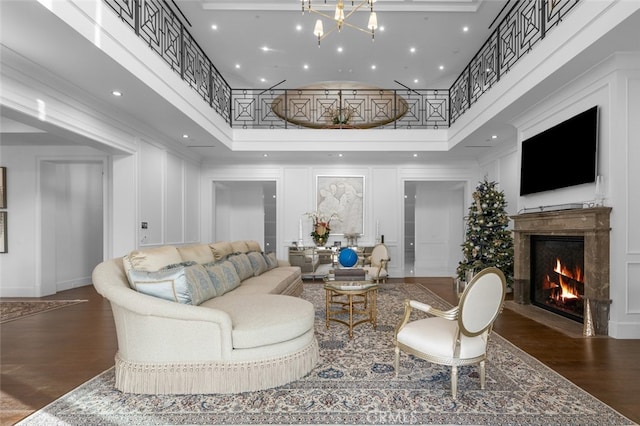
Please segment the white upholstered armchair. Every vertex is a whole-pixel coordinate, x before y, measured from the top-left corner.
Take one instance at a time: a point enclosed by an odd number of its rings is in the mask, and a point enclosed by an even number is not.
[[[390,261],[387,248],[384,244],[380,243],[375,246],[372,251],[370,256],[365,259],[365,265],[363,268],[370,277],[377,282],[385,282],[388,275],[387,268],[387,263]]]
[[[506,290],[506,283],[504,275],[499,269],[491,267],[483,270],[474,277],[466,287],[460,299],[459,305],[447,311],[440,311],[426,304],[413,300],[406,300],[404,317],[396,331],[395,365],[396,375],[398,374],[400,350],[433,363],[451,366],[451,390],[453,399],[457,398],[457,380],[458,366],[480,363],[480,381],[481,389],[485,388],[485,365],[487,344],[493,323],[502,309]],[[434,315],[431,317],[409,322],[412,308]]]

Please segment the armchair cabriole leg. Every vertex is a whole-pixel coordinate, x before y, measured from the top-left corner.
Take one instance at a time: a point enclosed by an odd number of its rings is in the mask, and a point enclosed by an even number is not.
[[[482,360],[480,363],[480,383],[481,389],[485,390],[485,360]]]
[[[458,371],[458,367],[455,365],[452,366],[451,377],[451,386],[452,398],[455,400],[457,397],[457,387]]]

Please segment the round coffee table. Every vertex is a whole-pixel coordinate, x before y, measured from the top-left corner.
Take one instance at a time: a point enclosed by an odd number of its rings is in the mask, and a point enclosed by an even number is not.
[[[349,338],[353,338],[353,327],[363,323],[370,322],[375,330],[377,327],[377,294],[378,284],[370,280],[358,281],[339,281],[325,280],[326,302],[326,327],[329,328],[331,320],[349,326]],[[365,315],[365,318],[354,321],[354,315]],[[337,317],[341,314],[348,314],[348,321]]]

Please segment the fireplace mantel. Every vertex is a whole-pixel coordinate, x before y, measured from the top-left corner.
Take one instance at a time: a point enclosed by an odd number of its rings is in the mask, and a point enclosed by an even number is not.
[[[514,300],[519,303],[527,305],[530,301],[531,263],[531,235],[580,236],[584,236],[584,264],[585,298],[594,301],[600,301],[608,306],[609,300],[610,254],[610,207],[588,208],[529,213],[511,216],[514,223]]]

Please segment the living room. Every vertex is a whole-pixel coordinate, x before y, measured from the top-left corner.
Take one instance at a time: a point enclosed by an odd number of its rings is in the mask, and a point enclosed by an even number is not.
[[[527,196],[519,196],[521,142],[597,104],[600,112],[599,175],[603,177],[604,205],[611,208],[609,337],[617,339],[640,339],[640,228],[634,219],[640,208],[640,177],[633,163],[640,155],[640,128],[634,117],[640,116],[640,47],[637,40],[638,5],[633,2],[618,2],[609,6],[580,7],[550,36],[447,130],[319,130],[266,130],[232,129],[208,109],[171,71],[158,65],[154,54],[121,27],[118,19],[106,17],[102,28],[94,11],[84,5],[71,7],[55,6],[53,13],[68,23],[68,32],[80,31],[68,45],[95,43],[95,33],[105,36],[102,47],[90,53],[122,72],[119,63],[129,63],[128,71],[154,88],[137,88],[149,99],[171,99],[173,108],[185,112],[207,132],[229,145],[204,161],[198,151],[166,138],[149,122],[125,120],[123,110],[87,95],[79,80],[89,79],[87,70],[54,69],[33,60],[29,47],[20,50],[2,40],[2,139],[0,165],[7,167],[8,252],[0,255],[1,297],[39,297],[90,284],[91,271],[98,262],[139,248],[230,239],[254,239],[265,232],[262,217],[247,225],[248,218],[229,213],[220,218],[214,186],[231,182],[275,183],[277,217],[275,253],[285,259],[289,244],[298,240],[301,218],[305,243],[311,244],[305,213],[314,209],[318,176],[361,176],[365,180],[362,245],[372,245],[381,233],[393,259],[388,268],[392,277],[405,277],[405,190],[407,182],[432,183],[420,195],[426,199],[440,199],[444,187],[457,187],[462,197],[445,209],[440,204],[422,205],[416,216],[443,226],[427,226],[416,245],[416,259],[430,259],[416,265],[414,277],[454,276],[458,259],[454,251],[461,243],[462,220],[476,184],[485,177],[498,182],[508,201],[508,214],[515,215],[526,209],[575,203],[587,205],[596,199],[596,182]],[[479,145],[491,137],[485,124],[500,116],[510,131],[480,156],[469,155],[469,140]],[[128,42],[112,46],[107,43],[115,33]],[[389,152],[389,145],[405,146],[403,151]],[[292,159],[283,159],[283,152],[298,151]],[[373,156],[358,155],[360,151],[378,150]],[[619,51],[630,40],[635,49]],[[69,256],[50,256],[53,251]],[[140,67],[145,61],[155,67]]]
[[[611,53],[588,70],[581,70],[585,56],[558,51],[550,58],[542,47],[522,59],[521,69],[508,74],[449,130],[365,130],[358,132],[311,133],[294,129],[269,131],[233,129],[233,152],[220,151],[220,162],[198,162],[200,156],[177,145],[161,145],[160,140],[142,137],[113,121],[98,120],[71,95],[78,89],[59,80],[57,87],[64,89],[46,102],[47,127],[66,119],[66,127],[77,131],[55,129],[55,139],[40,130],[3,134],[2,161],[9,165],[8,192],[11,201],[8,233],[11,250],[2,256],[2,296],[39,296],[53,293],[56,286],[50,257],[38,254],[57,243],[46,232],[51,229],[44,184],[56,173],[76,182],[74,174],[54,171],[61,168],[74,168],[76,173],[94,173],[88,193],[102,193],[103,225],[102,231],[103,257],[113,257],[137,247],[215,240],[213,182],[238,181],[272,181],[277,185],[277,255],[285,257],[288,244],[298,240],[300,218],[313,208],[317,175],[362,175],[365,181],[363,235],[360,244],[373,244],[378,223],[392,254],[391,273],[399,277],[404,269],[403,207],[405,182],[458,182],[465,188],[461,209],[466,210],[473,188],[485,176],[499,183],[506,196],[510,215],[527,208],[594,201],[595,183],[519,197],[520,142],[597,104],[600,110],[599,173],[604,179],[606,205],[611,207],[611,300],[610,336],[622,338],[640,338],[638,326],[635,251],[636,228],[633,222],[637,181],[629,160],[635,156],[634,97],[637,54],[631,52]],[[22,119],[23,125],[43,124],[33,100],[54,89],[38,80],[23,81],[29,75],[41,73],[53,78],[48,71],[40,69],[13,50],[4,49],[3,70],[5,76],[3,112],[8,119]],[[527,103],[510,121],[511,132],[480,158],[466,156],[461,138],[477,140],[476,132],[488,137],[474,123],[504,112],[505,105]],[[422,153],[413,158],[413,151],[389,153],[384,150],[364,163],[357,154],[358,145],[406,144],[406,139],[421,138]],[[312,134],[315,148],[304,147],[291,162],[278,163],[278,152],[293,144],[300,147],[299,138]],[[83,267],[73,266],[74,276],[59,278],[70,286],[89,278],[91,267],[99,257],[99,247]],[[624,37],[634,21],[624,18],[628,1],[607,11],[621,15],[618,29]],[[448,255],[431,267],[452,276],[457,260]],[[260,137],[274,150],[265,158],[262,151],[240,155]],[[552,91],[530,90],[545,75],[544,81],[563,78]],[[233,224],[230,214],[229,236],[244,239],[247,228],[243,223]],[[426,245],[437,240],[453,248],[462,242],[445,234],[420,242]],[[599,20],[600,44],[609,48],[606,27]],[[26,134],[46,141],[47,146],[23,143]],[[87,239],[96,241],[96,226],[86,222]],[[31,270],[28,280],[21,265],[33,262],[40,267]],[[439,148],[424,151],[424,145],[439,145],[442,137],[448,153]],[[431,209],[436,222],[451,215]],[[577,57],[560,67],[556,56]],[[97,165],[102,164],[102,185],[96,181]],[[166,80],[174,86],[176,77],[166,70]],[[570,53],[576,48],[567,42],[562,48]],[[92,211],[97,207],[88,204],[82,208]],[[579,8],[576,13],[597,13]],[[232,134],[226,123],[220,129]],[[68,270],[70,265],[61,265],[58,270]],[[338,146],[345,156],[337,157]],[[23,214],[10,214],[15,208]],[[151,54],[140,49],[139,55]]]

